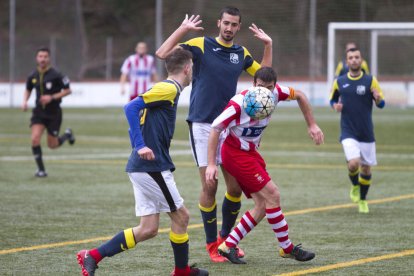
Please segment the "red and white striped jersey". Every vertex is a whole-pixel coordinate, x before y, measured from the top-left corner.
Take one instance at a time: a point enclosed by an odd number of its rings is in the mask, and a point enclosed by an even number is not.
[[[130,82],[130,90],[131,96],[135,96],[140,95],[146,92],[150,88],[151,82],[151,76],[156,72],[155,61],[153,56],[149,55],[140,56],[135,54],[128,57],[124,62],[121,68],[121,73],[128,75]]]
[[[271,116],[260,120],[253,119],[244,111],[243,104],[243,99],[248,90],[245,90],[240,93],[232,97],[228,104],[222,113],[216,118],[212,124],[212,128],[217,128],[221,130],[225,130],[224,134],[226,138],[224,142],[234,147],[240,148],[240,149],[245,151],[256,150],[259,146],[263,131],[269,123]],[[284,101],[294,99],[295,90],[292,88],[276,84],[275,90],[273,92],[278,100],[278,101]]]

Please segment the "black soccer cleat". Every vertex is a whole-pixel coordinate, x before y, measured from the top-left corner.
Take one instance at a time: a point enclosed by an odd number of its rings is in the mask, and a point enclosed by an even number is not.
[[[190,276],[208,276],[209,274],[210,273],[206,270],[201,268],[197,268],[196,265],[196,264],[192,265],[191,264],[190,271]]]
[[[301,244],[297,244],[299,245],[294,246],[293,250],[288,254],[283,251],[283,249],[280,249],[279,254],[281,257],[286,258],[290,258],[303,262],[312,260],[315,256],[315,255],[313,252],[307,251],[301,248]]]
[[[48,176],[46,172],[42,170],[38,170],[35,174],[34,176],[39,178],[43,178]]]
[[[64,133],[68,138],[68,141],[70,145],[73,145],[74,144],[76,140],[72,130],[71,128],[67,128]]]
[[[219,254],[227,259],[232,263],[235,264],[246,264],[246,263],[242,258],[238,257],[238,253],[235,247],[227,247],[224,242],[218,247],[218,250]]]

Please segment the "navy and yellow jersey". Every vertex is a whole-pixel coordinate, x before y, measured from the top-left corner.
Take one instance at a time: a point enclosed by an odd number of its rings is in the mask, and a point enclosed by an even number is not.
[[[341,61],[340,61],[337,66],[335,72],[335,77],[338,77],[346,74],[349,72],[349,68],[347,64],[346,63],[345,59]],[[361,65],[361,69],[364,73],[369,75],[370,74],[368,65],[366,61],[364,60],[363,60]]]
[[[374,99],[372,91],[374,89],[380,93],[381,99],[376,105],[380,108],[384,107],[385,103],[382,91],[376,78],[370,75],[365,74],[362,72],[360,76],[355,78],[351,77],[349,73],[345,75],[338,77],[334,82],[330,98],[331,105],[340,101],[343,105],[341,113],[341,121],[340,119],[341,130],[340,141],[347,138],[352,138],[361,142],[373,142],[375,141],[372,117],[372,108]]]
[[[193,122],[212,123],[217,116],[222,112],[229,101],[236,93],[238,79],[243,70],[253,76],[260,67],[260,64],[256,62],[246,48],[235,44],[224,44],[219,42],[217,38],[205,37],[197,37],[181,44],[181,47],[192,52],[193,56],[193,73],[192,90],[190,98],[190,105],[188,121]]]
[[[70,82],[68,77],[63,75],[55,69],[51,67],[44,71],[36,70],[29,75],[26,82],[26,88],[30,93],[34,88],[36,91],[36,105],[35,109],[42,110],[46,112],[51,111],[55,111],[60,108],[61,99],[51,101],[50,103],[43,107],[40,103],[40,97],[43,95],[52,95],[60,92],[64,89],[70,89]]]
[[[169,154],[170,143],[174,133],[178,100],[182,89],[179,83],[170,79],[168,79],[156,84],[148,91],[127,104],[124,109],[130,128],[129,130],[131,145],[133,149],[128,161],[126,168],[126,172],[159,172],[167,170],[176,170]],[[142,160],[136,152],[146,146],[151,149],[155,156],[155,160]]]

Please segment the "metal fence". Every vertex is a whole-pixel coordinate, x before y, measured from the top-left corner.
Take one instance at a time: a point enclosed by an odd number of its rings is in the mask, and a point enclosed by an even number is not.
[[[181,0],[142,0],[138,1],[92,0],[0,0],[0,81],[7,82],[12,78],[17,81],[23,81],[34,67],[34,52],[40,46],[46,45],[52,49],[52,63],[74,80],[115,80],[119,78],[119,70],[124,59],[131,54],[137,41],[145,41],[149,44],[152,54],[156,49],[156,39],[166,39],[181,23],[186,13],[202,15],[205,31],[201,33],[191,33],[187,38],[200,35],[217,36],[216,24],[220,9],[227,5],[235,5],[242,11],[242,29],[236,39],[236,43],[246,46],[257,60],[261,59],[263,47],[260,42],[254,39],[247,27],[253,22],[262,28],[274,39],[274,65],[281,78],[296,78],[325,79],[327,72],[327,27],[329,22],[414,22],[414,0],[272,0],[240,1],[202,0],[187,1]],[[380,60],[378,66],[378,75],[411,78],[414,74],[414,40],[413,36],[382,37],[379,46]],[[338,34],[335,46],[338,60],[340,60],[346,41],[357,41],[369,63],[370,35],[365,31],[343,31]],[[157,4],[162,10],[162,16],[156,16]],[[161,23],[156,25],[156,18]]]

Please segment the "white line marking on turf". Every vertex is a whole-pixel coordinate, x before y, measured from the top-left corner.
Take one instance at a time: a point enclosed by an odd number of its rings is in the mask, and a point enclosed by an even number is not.
[[[110,153],[100,153],[78,154],[67,154],[45,155],[42,157],[46,160],[55,160],[78,159],[84,160],[91,159],[91,160],[98,159],[108,159],[123,158],[127,159],[130,154],[129,152],[114,152]],[[287,157],[302,157],[325,158],[339,158],[343,159],[343,154],[334,152],[320,152],[298,151],[267,151],[267,150],[260,153],[264,156]],[[414,154],[404,154],[382,153],[377,154],[379,159],[402,159],[409,160],[414,159]],[[33,155],[23,155],[21,156],[0,156],[0,161],[24,161],[33,160]],[[170,153],[171,156],[191,156],[191,150],[190,149],[186,150],[171,150]]]

